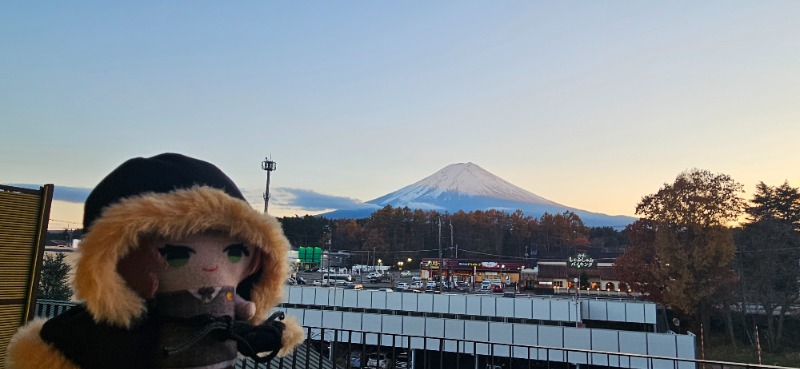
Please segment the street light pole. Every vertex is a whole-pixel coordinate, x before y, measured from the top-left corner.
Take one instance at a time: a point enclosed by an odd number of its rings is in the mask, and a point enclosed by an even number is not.
[[[579,327],[579,320],[580,322],[579,315],[579,306],[580,302],[579,295],[580,288],[579,287],[579,279],[577,276],[574,280],[576,287],[576,298],[575,302],[576,320],[576,327]]]
[[[268,204],[270,196],[269,190],[270,182],[270,175],[272,171],[276,170],[276,162],[269,159],[270,158],[265,158],[265,161],[262,162],[262,170],[265,170],[267,172],[266,181],[266,191],[263,196],[265,204],[264,205],[264,213],[267,214],[268,208]]]
[[[451,250],[454,246],[454,240],[453,227],[452,222],[450,219],[449,226],[450,226],[451,238],[450,236],[451,246],[450,244]]]

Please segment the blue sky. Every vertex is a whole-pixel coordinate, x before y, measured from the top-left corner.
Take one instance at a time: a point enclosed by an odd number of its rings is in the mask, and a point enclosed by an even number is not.
[[[301,215],[377,198],[425,177],[451,163],[472,162],[522,188],[564,205],[608,214],[633,215],[636,203],[686,169],[697,168],[729,174],[751,193],[756,183],[799,185],[800,80],[800,1],[571,1],[437,1],[375,2],[371,1],[235,2],[182,1],[102,2],[11,1],[0,4],[0,183],[36,184],[51,183],[78,191],[91,189],[108,172],[128,158],[173,151],[201,158],[218,165],[259,205],[266,177],[259,164],[268,155],[279,164],[271,179],[273,215]],[[79,226],[81,203],[71,196],[53,205],[53,226]]]

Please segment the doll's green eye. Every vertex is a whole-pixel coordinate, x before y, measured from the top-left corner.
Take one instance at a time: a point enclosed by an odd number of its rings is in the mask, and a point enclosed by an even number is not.
[[[191,256],[195,251],[189,247],[172,245],[168,244],[158,250],[159,252],[164,258],[171,267],[179,267],[183,266],[187,264]]]
[[[230,245],[224,249],[225,254],[226,252],[229,260],[233,264],[240,262],[243,256],[249,256],[249,251],[244,244],[234,244]]]

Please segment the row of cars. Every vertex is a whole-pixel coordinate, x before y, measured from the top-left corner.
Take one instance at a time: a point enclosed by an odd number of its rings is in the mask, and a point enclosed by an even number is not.
[[[453,284],[449,282],[444,282],[438,283],[434,281],[412,281],[411,283],[403,282],[399,282],[396,286],[396,290],[410,290],[417,291],[448,290],[455,289],[462,292],[469,291],[469,284],[465,282],[457,282]]]
[[[398,282],[394,290],[401,291],[414,291],[416,292],[442,290],[456,290],[462,292],[467,292],[471,290],[470,283],[460,281],[455,283],[447,282],[438,283],[434,281],[429,281],[425,282],[421,281],[414,281],[410,283],[404,282]],[[505,292],[503,284],[498,282],[485,281],[481,283],[478,291],[482,292],[501,293]]]
[[[409,367],[410,357],[407,351],[397,352],[393,360],[390,354],[385,352],[372,352],[366,355],[358,351],[353,351],[350,355],[350,367],[353,368],[378,369],[387,369],[391,368],[398,369],[404,369]]]
[[[307,284],[306,280],[302,277],[289,277],[287,280],[286,284],[291,285],[303,285]]]

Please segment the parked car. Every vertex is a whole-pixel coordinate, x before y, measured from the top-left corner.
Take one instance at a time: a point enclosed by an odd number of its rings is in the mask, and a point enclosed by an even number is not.
[[[363,354],[359,351],[354,351],[350,353],[350,367],[353,368],[361,368],[363,359]]]
[[[402,271],[400,274],[401,277],[406,277],[411,276],[411,271],[405,270],[407,271]]]
[[[494,293],[500,293],[504,292],[504,289],[502,285],[500,284],[492,284],[492,289],[490,290]]]
[[[366,368],[381,369],[388,369],[390,361],[386,353],[370,353],[368,357]]]
[[[491,285],[493,285],[489,282],[482,282],[480,287],[480,291],[483,292],[487,292],[491,291]]]
[[[416,282],[420,281],[421,282],[422,280],[420,276],[413,276],[412,278],[412,282]]]
[[[373,277],[369,277],[369,282],[372,283],[387,283],[391,281],[391,276],[387,274],[381,274],[383,275],[378,275]]]
[[[427,281],[426,285],[426,289],[432,289],[436,288],[437,283],[434,281]]]
[[[410,367],[409,363],[410,359],[410,356],[408,352],[404,351],[399,353],[398,353],[395,358],[395,363],[394,368],[397,369],[406,369]]]
[[[399,282],[398,284],[397,282],[396,288],[400,290],[404,290],[409,288],[409,284],[405,282]]]
[[[389,288],[379,288],[378,291],[388,292],[389,293],[393,293],[394,291],[393,289]]]
[[[413,289],[418,290],[423,288],[423,286],[422,282],[416,281],[417,282],[412,282],[409,286],[410,289]]]
[[[345,289],[350,289],[361,290],[363,289],[363,285],[361,284],[350,282],[346,282],[343,287]]]
[[[457,290],[462,292],[469,291],[470,287],[468,283],[466,282],[457,282],[456,284],[456,288]]]

